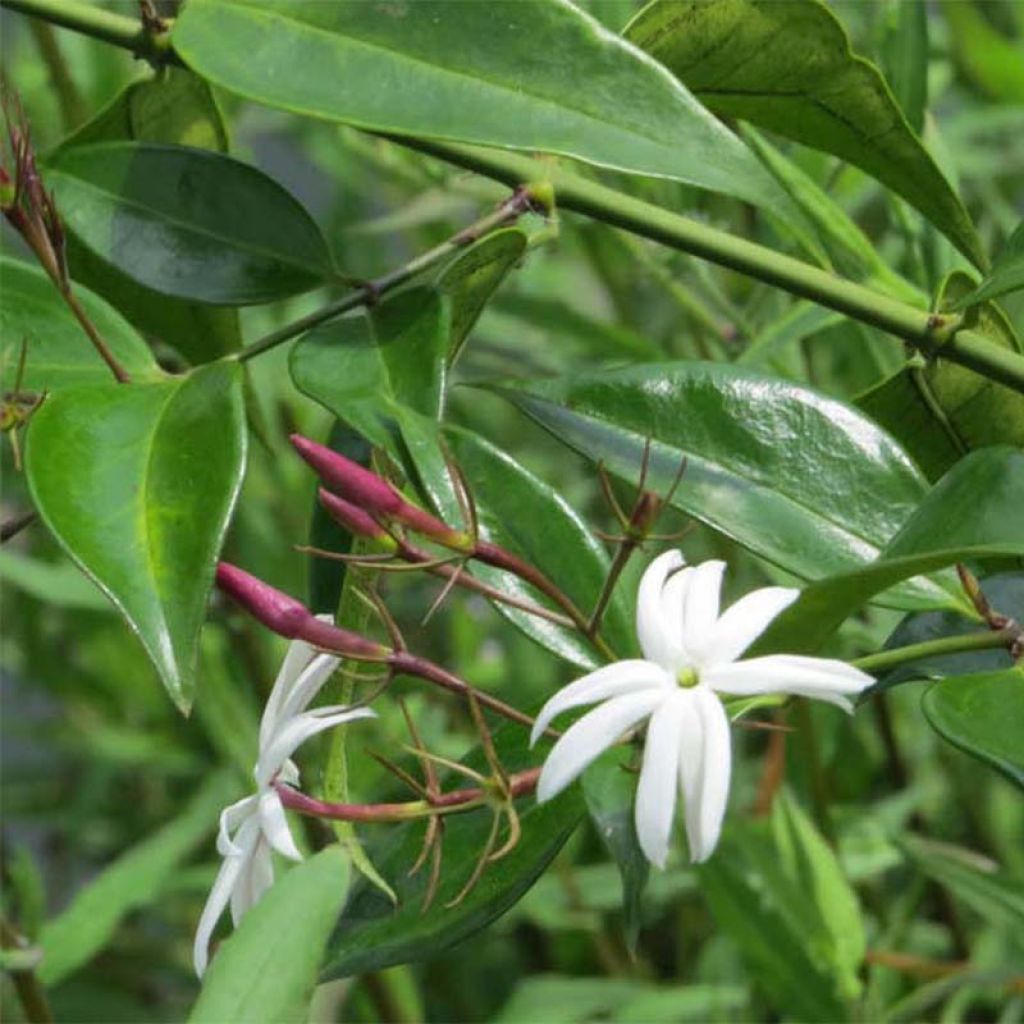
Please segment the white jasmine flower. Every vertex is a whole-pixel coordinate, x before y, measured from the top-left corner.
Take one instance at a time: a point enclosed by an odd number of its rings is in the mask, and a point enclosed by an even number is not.
[[[648,860],[662,868],[666,863],[678,791],[682,793],[690,855],[694,862],[705,862],[717,844],[727,801],[731,769],[731,744],[727,714],[718,694],[741,696],[783,693],[826,700],[852,712],[849,697],[873,683],[872,677],[840,661],[802,656],[778,655],[736,660],[800,592],[792,588],[770,587],[750,592],[720,615],[720,592],[725,563],[713,560],[685,569],[682,554],[672,550],[656,558],[643,575],[638,592],[636,626],[643,659],[624,660],[602,667],[560,690],[543,707],[532,730],[533,743],[557,715],[572,708],[603,702],[576,722],[559,738],[544,764],[537,788],[538,799],[545,802],[563,790],[597,757],[634,726],[648,722],[635,806],[635,821],[639,843]]]
[[[280,797],[274,787],[275,780],[297,786],[300,776],[291,756],[305,740],[340,723],[376,716],[373,710],[336,705],[305,710],[338,665],[340,658],[314,651],[313,647],[298,639],[291,644],[267,702],[260,724],[258,758],[254,771],[257,792],[227,807],[221,814],[217,849],[224,859],[201,916],[194,942],[193,957],[196,973],[202,977],[208,961],[209,942],[217,921],[230,902],[233,923],[236,927],[248,909],[256,903],[273,883],[272,850],[296,862],[302,859],[291,832]]]

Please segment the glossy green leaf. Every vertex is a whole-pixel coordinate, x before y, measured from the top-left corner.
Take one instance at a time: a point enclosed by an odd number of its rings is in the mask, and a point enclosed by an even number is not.
[[[622,908],[626,942],[631,954],[635,955],[641,921],[641,902],[650,872],[650,865],[639,845],[634,820],[634,801],[636,789],[636,776],[628,771],[629,750],[619,749],[608,752],[592,764],[582,776],[583,792],[589,816],[595,830],[619,869],[623,891]]]
[[[752,648],[752,654],[776,651],[811,652],[819,648],[848,617],[882,590],[911,577],[970,559],[1024,555],[1024,521],[1018,512],[1024,505],[1024,451],[999,447],[980,450],[964,458],[935,486],[875,563],[856,571],[840,574],[812,584],[803,590],[799,599],[776,619]],[[962,596],[958,602],[970,613],[970,607]]]
[[[773,183],[742,143],[706,111],[671,75],[580,10],[559,0],[499,0],[469,4],[456,0],[380,7],[357,0],[329,3],[253,0],[193,0],[178,19],[172,36],[177,53],[204,78],[255,101],[299,113],[383,132],[561,154],[625,171],[678,179],[765,205],[781,199]]]
[[[464,476],[476,508],[480,535],[521,557],[544,572],[587,614],[594,607],[610,564],[604,549],[578,514],[552,485],[536,477],[510,456],[474,433],[450,426],[444,433],[452,456]],[[582,668],[595,668],[605,660],[575,631],[499,603],[494,606],[525,633],[562,658]],[[601,633],[618,655],[626,658],[633,651],[634,636],[624,592],[619,587],[606,612]],[[477,562],[471,564],[472,575],[514,597],[551,606],[549,602],[518,578]]]
[[[348,860],[340,847],[333,845],[301,864],[290,869],[246,915],[235,932],[220,947],[207,972],[200,996],[188,1019],[193,1024],[221,1024],[238,1021],[265,1024],[306,1020],[325,945],[346,894],[349,873]]]
[[[495,389],[562,441],[626,480],[637,480],[647,437],[652,440],[649,485],[666,494],[684,457],[688,468],[672,503],[792,573],[813,579],[871,562],[904,522],[927,491],[924,479],[892,439],[852,408],[800,386],[743,368],[703,362],[650,364]],[[928,583],[901,592],[898,599],[914,605],[943,602],[942,592]]]
[[[625,30],[626,37],[673,72],[708,108],[723,118],[747,121],[813,148],[828,152],[861,168],[913,205],[979,267],[986,263],[983,249],[966,209],[905,118],[880,72],[871,62],[853,52],[844,27],[824,3],[814,0],[654,0],[632,20]]]
[[[1020,936],[1024,927],[1024,887],[1018,878],[1012,877],[991,861],[962,848],[913,836],[905,836],[900,845],[913,863],[993,924],[1006,928],[1010,936]]]
[[[13,388],[23,339],[28,343],[22,388],[31,391],[54,391],[71,386],[113,381],[112,374],[44,271],[19,261],[0,255],[3,303],[0,307],[0,334],[2,338],[4,388]],[[75,295],[114,355],[134,380],[160,380],[163,376],[145,342],[128,322],[102,298],[83,287],[76,286]]]
[[[114,602],[139,637],[174,701],[187,710],[194,687],[198,639],[222,541],[243,476],[246,440],[241,391],[241,368],[234,364],[217,363],[159,383],[125,385],[101,384],[68,389],[50,397],[33,417],[28,434],[26,469],[36,509],[58,541]]]
[[[996,671],[949,677],[930,687],[923,697],[922,707],[931,725],[947,740],[967,753],[987,763],[1024,789],[1024,668],[1012,667]]]
[[[720,927],[737,943],[754,979],[786,1017],[802,1020],[843,1020],[849,1018],[849,1010],[861,987],[858,974],[865,951],[865,933],[856,895],[845,878],[834,853],[795,801],[784,790],[774,801],[770,820],[751,821],[726,833],[714,856],[698,869],[702,890]]]
[[[314,287],[333,276],[331,258],[319,229],[299,202],[277,183],[253,167],[221,154],[194,148],[150,143],[112,142],[58,151],[48,164],[44,175],[70,230],[95,255],[135,281],[159,293],[211,304],[242,305],[273,301]]]
[[[956,297],[950,308],[959,310],[1024,289],[1024,220],[1016,228],[995,260],[989,273],[978,287]]]
[[[229,152],[227,129],[209,85],[183,68],[168,67],[153,76],[131,83],[99,114],[62,143],[61,148],[127,140],[185,145],[225,153]],[[174,347],[194,365],[217,358],[241,347],[241,336],[237,311],[174,299],[145,287],[96,256],[73,236],[69,236],[68,259],[72,277],[103,295],[148,337],[158,338]]]
[[[984,650],[966,651],[943,655],[933,655],[903,664],[885,675],[875,689],[883,689],[908,680],[927,678],[936,679],[1011,668],[1014,663],[1006,647]],[[886,650],[943,638],[989,633],[989,626],[958,611],[931,611],[912,614],[902,621],[886,642]],[[985,577],[979,582],[983,592],[995,611],[1017,621],[1024,621],[1024,572],[1006,572]]]
[[[108,944],[122,920],[132,911],[153,903],[179,867],[205,837],[214,834],[218,811],[236,795],[236,784],[228,772],[222,772],[211,777],[194,796],[182,812],[152,835],[129,849],[80,890],[66,910],[44,925],[40,939],[44,954],[38,973],[41,981],[48,985],[57,984],[89,961]]]
[[[450,335],[449,364],[453,364],[458,357],[468,336],[488,301],[511,270],[521,259],[526,251],[527,235],[518,228],[507,228],[490,234],[479,240],[451,261],[437,279],[437,289],[450,297],[452,309]]]
[[[491,816],[486,808],[447,817],[445,829],[443,871],[436,897],[428,909],[421,907],[427,884],[427,867],[411,877],[407,873],[421,851],[424,822],[413,822],[390,830],[388,840],[374,861],[397,893],[397,906],[368,881],[356,883],[328,946],[324,978],[343,977],[428,958],[474,934],[511,908],[540,876],[578,824],[583,809],[577,786],[545,804],[537,804],[532,795],[517,802],[523,835],[509,854],[488,866],[478,884],[454,907],[444,906],[460,892],[474,868],[491,827]],[[528,734],[523,727],[509,723],[494,733],[496,751],[509,772],[540,763],[548,748],[543,740],[532,753],[527,750]],[[487,769],[478,748],[464,762],[479,772]],[[447,785],[464,785],[466,781],[459,776]]]

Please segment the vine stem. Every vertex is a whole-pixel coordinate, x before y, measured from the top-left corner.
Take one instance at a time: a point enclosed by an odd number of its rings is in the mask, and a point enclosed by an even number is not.
[[[865,671],[874,672],[883,671],[920,658],[1006,647],[1012,644],[1016,634],[1012,629],[1001,629],[957,636],[945,637],[880,652],[853,660],[852,665]]]
[[[807,263],[620,192],[581,175],[522,154],[443,141],[419,139],[380,133],[385,138],[515,187],[526,181],[546,181],[561,206],[776,286],[901,338],[928,356],[948,359],[1024,393],[1024,356],[995,344],[980,332],[962,327],[962,317],[930,313]],[[177,60],[166,33],[152,34],[136,20],[73,0],[0,0],[0,5],[103,40],[154,60]],[[249,358],[319,322],[373,298],[369,290],[360,290],[347,297],[310,322],[307,317],[282,337],[268,336],[257,351],[244,351],[237,358]]]
[[[542,203],[528,188],[516,186],[516,191],[495,210],[479,219],[438,245],[382,276],[370,281],[328,305],[263,337],[235,354],[234,359],[242,362],[264,353],[322,323],[358,307],[373,305],[382,296],[407,282],[438,262],[498,228],[513,222],[530,209]]]

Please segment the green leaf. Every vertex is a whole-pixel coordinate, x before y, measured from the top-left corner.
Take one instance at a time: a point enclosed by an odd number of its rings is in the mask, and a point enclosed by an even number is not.
[[[452,311],[451,315],[449,365],[454,364],[462,349],[468,336],[488,301],[514,266],[520,261],[526,251],[527,235],[517,228],[507,228],[487,235],[462,252],[447,265],[436,281],[438,289],[450,297]]]
[[[454,0],[380,7],[356,0],[326,4],[243,0],[193,0],[177,20],[172,37],[177,54],[204,78],[257,102],[376,131],[565,155],[623,171],[672,178],[763,204],[777,204],[781,196],[748,149],[662,68],[572,5],[554,0],[500,0],[469,4]]]
[[[875,689],[883,689],[908,680],[925,678],[936,679],[1010,668],[1013,662],[1006,648],[997,648],[929,656],[901,665],[885,675]],[[911,615],[903,620],[886,642],[885,649],[893,649],[942,638],[989,633],[989,626],[959,612],[949,611],[931,611]],[[995,611],[1019,622],[1024,620],[1024,572],[1007,572],[985,577],[980,581],[981,589]]]
[[[1024,47],[1020,40],[1012,40],[995,29],[977,4],[970,2],[943,0],[942,9],[950,30],[950,40],[957,62],[968,77],[986,93],[1009,104],[1024,104]]]
[[[793,574],[812,579],[859,566],[874,559],[925,495],[926,483],[900,448],[882,431],[850,407],[801,386],[738,367],[696,362],[652,364],[493,388],[565,443],[627,481],[637,480],[646,438],[652,439],[649,487],[666,494],[684,457],[688,468],[672,503]],[[928,584],[900,591],[899,604],[947,603],[938,587]]]
[[[101,113],[63,142],[61,148],[124,140],[185,145],[227,154],[229,146],[226,127],[209,85],[183,68],[165,67],[155,75],[129,84]],[[68,260],[72,276],[108,299],[148,337],[158,338],[174,347],[194,365],[228,354],[242,346],[238,311],[187,302],[162,295],[138,283],[92,253],[71,234],[68,249]]]
[[[174,873],[201,841],[215,831],[218,811],[236,795],[236,785],[229,773],[221,772],[211,777],[194,796],[179,816],[167,823],[151,836],[129,849],[78,892],[67,909],[43,927],[40,940],[45,955],[37,973],[45,985],[56,985],[89,961],[108,944],[122,920],[131,912],[156,901]]]
[[[443,872],[435,900],[426,911],[422,907],[429,872],[426,866],[411,878],[408,873],[420,852],[425,824],[416,821],[390,830],[386,847],[373,859],[398,896],[397,907],[368,881],[355,884],[330,942],[324,978],[337,978],[428,958],[474,934],[511,908],[536,881],[576,827],[582,813],[578,787],[573,787],[546,804],[537,804],[532,795],[521,800],[518,808],[522,829],[521,841],[504,857],[488,866],[478,884],[454,907],[444,906],[459,893],[474,868],[492,825],[488,808],[447,816],[444,834]],[[531,755],[525,728],[507,724],[493,734],[499,758],[510,772],[541,762],[545,741]],[[488,770],[478,747],[464,762],[479,772]]]
[[[634,820],[635,777],[625,770],[627,752],[621,749],[608,752],[591,765],[583,775],[583,790],[589,816],[599,837],[617,864],[621,877],[623,897],[622,904],[626,942],[631,955],[635,955],[641,921],[641,902],[650,872],[650,865],[639,845]]]
[[[1018,879],[1011,878],[990,860],[958,847],[908,835],[903,838],[900,844],[906,854],[921,870],[944,886],[989,921],[1007,929],[1009,935],[1020,935],[1024,926],[1024,887]]]
[[[904,198],[953,241],[972,262],[982,268],[986,261],[981,242],[962,203],[907,121],[877,67],[852,51],[845,29],[828,7],[817,0],[653,0],[627,26],[624,35],[674,73],[707,107],[720,117],[746,121],[854,164]]]
[[[244,472],[246,438],[242,402],[241,368],[236,364],[216,363],[159,383],[123,385],[113,383],[68,389],[50,397],[31,419],[25,465],[35,506],[57,540],[117,606],[141,640],[174,701],[187,711],[194,687],[198,638],[219,552]]]
[[[1024,789],[1024,671],[1017,666],[997,671],[950,677],[930,687],[923,697],[922,707],[931,725],[947,740],[967,753],[989,764]]]
[[[237,930],[219,949],[208,970],[200,996],[188,1019],[193,1024],[223,1024],[235,1021],[268,1024],[306,1019],[325,945],[346,893],[349,872],[347,859],[340,847],[332,846],[287,872],[246,915]]]
[[[883,53],[886,75],[894,96],[913,131],[921,136],[924,126],[928,90],[927,86],[929,41],[927,5],[922,3],[901,3],[891,6],[886,12],[886,31],[883,43]]]
[[[452,426],[444,432],[452,456],[466,479],[476,509],[481,536],[516,554],[541,570],[566,593],[586,615],[594,607],[610,566],[604,549],[581,518],[555,488],[533,475],[513,458],[479,436]],[[497,602],[495,608],[534,640],[580,668],[594,668],[604,662],[578,632]],[[634,635],[622,589],[618,589],[608,607],[600,632],[620,657],[633,649]],[[513,575],[475,562],[470,565],[473,575],[513,597],[550,606],[549,602]]]
[[[989,273],[977,288],[972,289],[966,294],[961,294],[952,304],[950,308],[954,310],[961,310],[1024,288],[1024,220],[1016,228],[995,260]]]
[[[3,340],[3,377],[5,388],[13,388],[23,339],[27,342],[26,366],[21,388],[32,391],[54,391],[71,386],[112,381],[111,371],[99,355],[81,326],[62,299],[56,287],[41,269],[0,255],[4,300],[0,312],[0,334]],[[163,376],[145,342],[128,322],[102,298],[83,287],[75,286],[74,294],[118,361],[135,380],[160,380]]]
[[[737,943],[753,976],[783,1016],[804,1020],[844,1020],[850,1017],[850,1005],[861,989],[858,973],[866,948],[864,928],[856,895],[843,875],[834,853],[793,799],[784,790],[774,801],[770,821],[753,821],[727,832],[713,858],[699,868],[701,888],[720,927]]]
[[[162,294],[213,304],[238,305],[268,302],[311,289],[334,275],[330,255],[319,229],[302,206],[284,188],[258,170],[225,155],[188,147],[148,143],[112,142],[58,151],[46,167],[45,180],[56,194],[58,207],[70,230],[94,254],[135,281]]]
[[[805,587],[797,601],[778,617],[755,644],[750,653],[811,652],[819,648],[850,615],[880,592],[903,580],[969,559],[1024,555],[1024,524],[1018,510],[1024,506],[1024,451],[999,447],[981,450],[963,458],[934,488],[875,563],[858,570],[831,577]],[[960,603],[970,615],[970,608],[961,597]]]
[[[0,581],[52,606],[94,611],[110,611],[110,606],[101,593],[68,561],[47,562],[3,548],[0,552]]]

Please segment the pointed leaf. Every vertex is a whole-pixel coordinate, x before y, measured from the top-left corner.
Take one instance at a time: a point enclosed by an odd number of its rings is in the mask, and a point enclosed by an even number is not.
[[[324,947],[346,893],[349,871],[345,853],[337,846],[331,846],[305,862],[289,870],[245,916],[236,932],[219,948],[204,979],[203,990],[188,1019],[193,1024],[223,1024],[239,1020],[259,1024],[306,1020]]]
[[[31,420],[26,457],[27,476],[37,510],[58,541],[114,602],[139,637],[173,699],[183,710],[189,707],[194,686],[198,638],[219,552],[243,476],[246,436],[242,404],[241,369],[237,364],[216,363],[159,383],[91,385],[67,390],[50,397]]]
[[[560,154],[625,171],[672,178],[763,204],[781,199],[773,183],[739,140],[715,119],[664,69],[570,3],[553,0],[498,0],[470,4],[455,0],[381,7],[356,0],[326,4],[243,0],[192,0],[174,25],[174,47],[188,65],[209,80],[257,102],[382,132]]]
[[[951,308],[957,310],[1024,289],[1024,220],[1016,228],[995,260],[989,273],[979,286],[968,293],[957,298]]]
[[[0,256],[4,298],[0,313],[0,333],[2,340],[4,386],[13,389],[23,339],[27,342],[25,373],[20,386],[29,391],[54,391],[71,386],[113,381],[111,372],[44,271],[20,261]],[[145,342],[128,322],[102,298],[82,286],[74,286],[75,295],[115,357],[135,381],[158,380],[164,377]]]
[[[296,199],[264,173],[225,155],[188,147],[147,143],[113,142],[57,151],[45,170],[45,182],[55,193],[58,208],[70,231],[93,253],[135,281],[162,294],[214,304],[243,305],[271,301],[310,289],[333,276],[331,258],[319,229]]]
[[[667,493],[684,457],[688,468],[672,503],[793,574],[813,579],[872,561],[925,495],[926,482],[893,439],[850,407],[806,388],[744,368],[697,362],[646,365],[494,388],[563,442],[627,480],[637,479],[646,437],[652,440],[649,487]],[[942,590],[930,583],[900,590],[899,606],[949,603]]]
[[[668,68],[712,111],[723,118],[743,120],[851,162],[900,195],[944,233],[977,266],[985,266],[985,255],[974,227],[962,203],[908,123],[876,65],[853,52],[844,27],[824,3],[813,0],[653,0],[626,27],[625,36]]]
[[[969,754],[989,764],[1024,789],[1024,671],[1019,666],[1005,669],[969,675],[952,676],[930,687],[922,699],[922,707],[931,725],[946,739]]]

